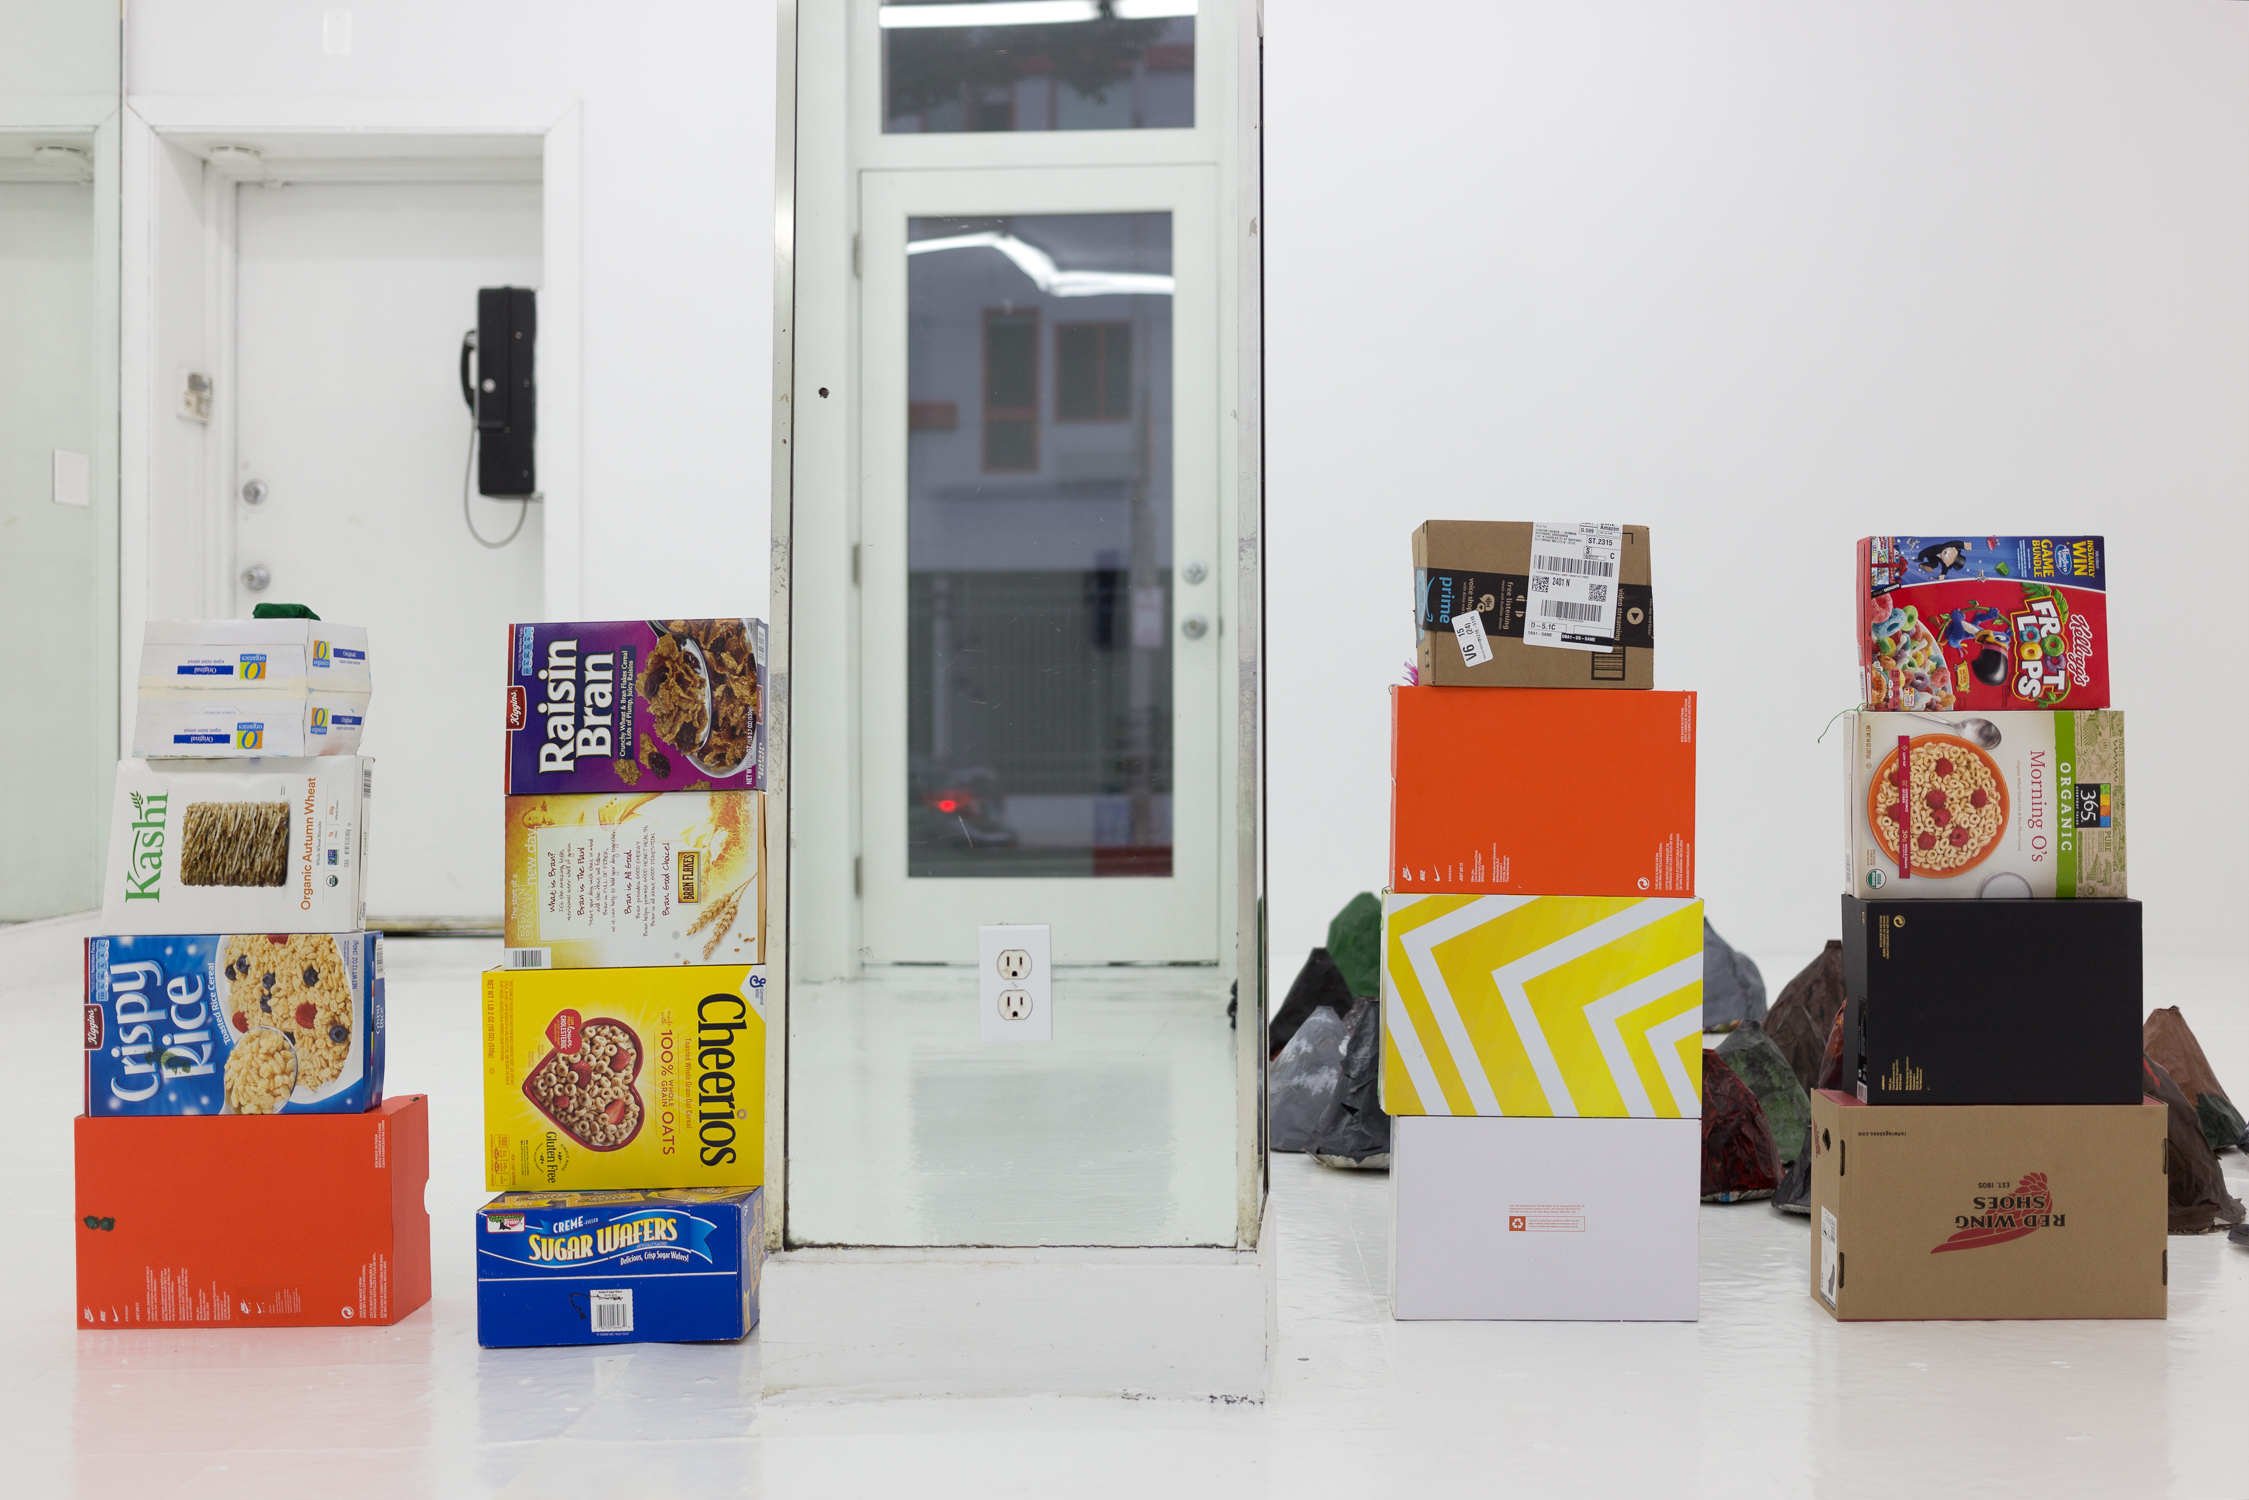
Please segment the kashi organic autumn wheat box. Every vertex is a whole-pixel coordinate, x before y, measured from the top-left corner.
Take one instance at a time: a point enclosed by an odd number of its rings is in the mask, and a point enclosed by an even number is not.
[[[495,1190],[756,1186],[762,1183],[764,1072],[763,969],[728,966],[487,972],[483,984],[485,1083],[486,1187]]]
[[[508,797],[506,801],[506,964],[510,969],[583,968],[658,965],[754,964],[761,961],[763,930],[762,793],[739,791]]]

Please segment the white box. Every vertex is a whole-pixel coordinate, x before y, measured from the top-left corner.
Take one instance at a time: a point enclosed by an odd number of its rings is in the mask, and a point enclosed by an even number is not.
[[[1698,1316],[1701,1122],[1695,1119],[1397,1116],[1392,1123],[1391,1291],[1394,1317],[1403,1320],[1695,1321]]]
[[[257,693],[302,696],[314,690],[371,693],[371,671],[365,627],[300,619],[152,621],[145,625],[139,685],[142,692],[253,690]]]
[[[138,700],[131,749],[135,756],[154,758],[189,758],[314,757],[358,754],[369,700],[368,694],[316,691],[300,696],[210,692],[143,693]]]
[[[227,933],[334,933],[364,927],[364,880],[373,762],[364,756],[283,759],[123,761],[117,772],[100,932],[109,935]]]

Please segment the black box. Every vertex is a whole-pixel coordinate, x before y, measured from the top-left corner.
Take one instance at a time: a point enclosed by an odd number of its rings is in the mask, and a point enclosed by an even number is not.
[[[1865,900],[1842,897],[1845,984],[1844,1079],[1863,1102],[1905,1104],[2136,1104],[2142,1096],[2142,923],[2140,902],[2127,899],[2029,900]]]

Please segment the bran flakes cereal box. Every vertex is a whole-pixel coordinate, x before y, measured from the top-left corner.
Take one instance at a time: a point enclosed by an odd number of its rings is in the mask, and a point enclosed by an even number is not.
[[[486,1187],[498,1191],[751,1187],[762,1185],[764,1109],[764,970],[739,966],[491,971],[483,977]]]
[[[757,964],[764,937],[762,792],[716,791],[508,797],[506,806],[504,934],[509,968],[625,967],[670,964]]]
[[[1924,537],[1874,536],[1858,542],[1855,608],[1865,707],[1876,711],[1963,712],[2106,708],[2110,703],[2107,657],[2105,540],[2097,536],[1968,536],[1942,533]]]
[[[755,619],[675,619],[596,622],[525,623],[511,626],[507,726],[506,791],[509,795],[722,789],[755,790],[764,786],[766,626]]]

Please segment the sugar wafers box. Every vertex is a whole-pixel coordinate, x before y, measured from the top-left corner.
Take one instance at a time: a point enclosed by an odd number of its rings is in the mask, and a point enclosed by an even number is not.
[[[644,1191],[509,1193],[493,1199],[476,1213],[478,1341],[483,1347],[523,1347],[615,1343],[731,1341],[755,1328],[764,1245],[762,1189],[711,1187]]]

